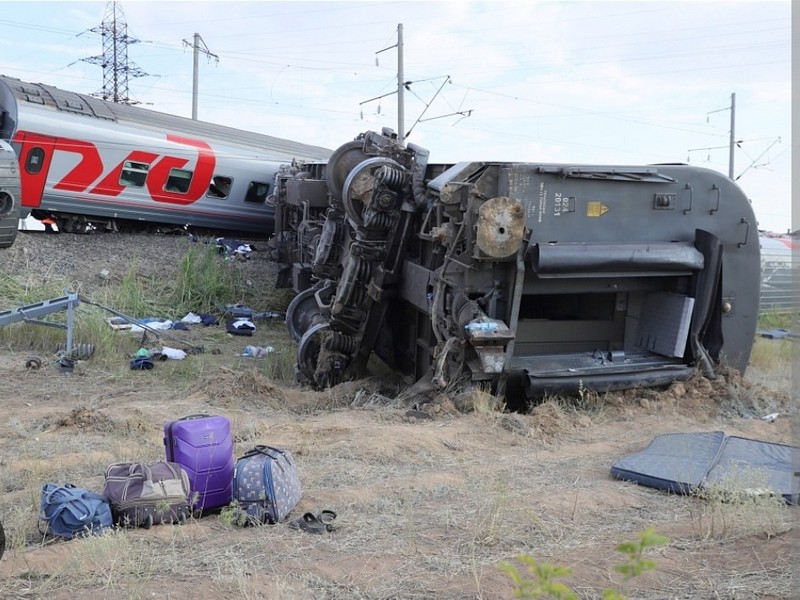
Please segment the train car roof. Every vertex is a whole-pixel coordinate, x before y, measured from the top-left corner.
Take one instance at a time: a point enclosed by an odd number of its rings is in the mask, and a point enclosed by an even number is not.
[[[247,131],[128,105],[111,102],[88,95],[64,90],[46,84],[25,82],[18,79],[0,75],[0,82],[4,83],[13,94],[18,104],[24,103],[47,107],[53,110],[110,121],[131,123],[163,130],[171,130],[190,133],[194,135],[205,135],[213,139],[233,145],[259,149],[279,160],[287,160],[294,159],[312,161],[325,161],[332,154],[332,150],[272,136]]]

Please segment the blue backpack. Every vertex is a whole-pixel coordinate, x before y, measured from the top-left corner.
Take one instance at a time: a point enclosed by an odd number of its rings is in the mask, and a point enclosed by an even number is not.
[[[46,523],[45,534],[49,533],[67,539],[82,535],[96,535],[113,526],[111,508],[107,499],[102,495],[68,484],[62,486],[51,483],[46,483],[42,487],[39,516],[40,520]]]

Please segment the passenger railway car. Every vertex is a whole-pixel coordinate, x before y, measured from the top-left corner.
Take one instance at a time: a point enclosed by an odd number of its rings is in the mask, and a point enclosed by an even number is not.
[[[550,393],[660,386],[690,377],[697,369],[712,379],[726,366],[745,371],[753,341],[759,309],[759,238],[750,201],[732,180],[714,171],[686,165],[591,165],[473,161],[451,165],[430,163],[427,149],[398,143],[393,131],[367,132],[336,150],[327,163],[306,165],[299,174],[280,174],[276,198],[276,233],[271,241],[274,257],[285,265],[281,282],[299,292],[287,310],[286,324],[297,345],[297,368],[306,380],[322,387],[361,375],[372,352],[400,371],[437,387],[468,380],[504,393],[510,407]]]
[[[8,141],[19,155],[22,217],[52,218],[62,230],[81,232],[92,227],[115,229],[130,222],[164,224],[265,234],[271,233],[274,211],[267,199],[272,191],[273,179],[279,164],[295,160],[325,160],[331,152],[323,148],[111,102],[41,84],[0,76],[0,139]]]
[[[11,147],[5,142],[0,139],[0,248],[5,248],[12,245],[16,237],[19,222],[20,208],[19,202],[20,196],[20,184],[17,158]]]

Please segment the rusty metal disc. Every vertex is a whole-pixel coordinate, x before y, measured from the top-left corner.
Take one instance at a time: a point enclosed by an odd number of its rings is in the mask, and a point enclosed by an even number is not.
[[[518,251],[523,238],[525,222],[525,211],[520,201],[509,197],[501,196],[490,199],[481,206],[478,212],[477,231],[477,247],[486,255],[493,258],[505,258],[513,255]]]
[[[330,192],[333,198],[337,200],[342,200],[342,190],[346,179],[352,169],[361,162],[368,158],[363,149],[363,141],[357,140],[346,143],[338,148],[331,156],[328,161],[326,169],[326,181]]]

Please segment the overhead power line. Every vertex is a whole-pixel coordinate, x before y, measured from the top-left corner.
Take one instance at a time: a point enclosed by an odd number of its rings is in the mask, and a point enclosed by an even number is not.
[[[397,48],[398,55],[397,90],[361,102],[359,106],[391,95],[398,94],[398,141],[402,144],[413,129],[418,123],[448,116],[460,115],[464,118],[472,115],[472,110],[455,112],[448,115],[443,115],[426,119],[422,118],[432,103],[447,83],[451,81],[449,74],[434,95],[430,102],[424,102],[425,108],[409,130],[405,132],[404,91],[411,91],[410,87],[414,82],[404,80],[403,61],[403,25],[398,23],[398,43],[376,52],[375,64],[379,67],[377,55],[392,48]]]

